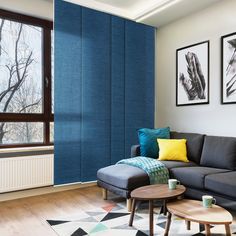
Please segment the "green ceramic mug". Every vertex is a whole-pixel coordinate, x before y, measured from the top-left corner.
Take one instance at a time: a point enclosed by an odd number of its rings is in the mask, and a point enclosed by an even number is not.
[[[203,207],[207,208],[211,208],[212,206],[212,204],[216,204],[216,199],[212,197],[214,196],[207,195],[203,195],[202,197],[202,201]]]
[[[169,179],[168,182],[169,189],[173,190],[176,189],[177,185],[180,185],[180,181],[179,181],[176,179]]]

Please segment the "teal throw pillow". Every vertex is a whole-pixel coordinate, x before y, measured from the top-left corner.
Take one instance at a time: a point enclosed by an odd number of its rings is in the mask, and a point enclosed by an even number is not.
[[[152,129],[146,128],[142,128],[138,130],[138,135],[140,147],[140,152],[141,156],[144,156],[154,158],[158,158],[159,154],[159,149],[157,141],[158,137],[160,139],[170,139],[170,128],[168,127],[164,128]]]

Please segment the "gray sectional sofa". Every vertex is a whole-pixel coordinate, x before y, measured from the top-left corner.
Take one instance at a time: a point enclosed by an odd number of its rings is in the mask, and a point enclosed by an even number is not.
[[[200,201],[202,195],[207,194],[212,195],[216,198],[217,204],[229,209],[236,210],[236,138],[215,136],[209,136],[200,134],[188,133],[171,132],[171,138],[178,139],[187,138],[187,152],[190,162],[188,163],[172,161],[162,161],[168,169],[171,177],[179,180],[187,189],[185,196],[194,199],[199,199]],[[129,206],[130,193],[134,189],[149,184],[149,179],[147,174],[141,169],[126,165],[120,164],[106,167],[99,170],[97,174],[98,181],[98,185],[104,189],[112,192],[126,198]],[[139,145],[136,145],[131,148],[131,157],[138,156],[140,153],[140,149]]]

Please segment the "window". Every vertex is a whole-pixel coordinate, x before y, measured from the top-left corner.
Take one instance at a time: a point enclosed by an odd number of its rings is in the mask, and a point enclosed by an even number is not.
[[[52,55],[53,48],[52,43],[52,22],[6,11],[0,9],[0,147],[8,147],[42,145],[49,145],[53,143],[53,123],[54,117],[53,112],[53,96]]]

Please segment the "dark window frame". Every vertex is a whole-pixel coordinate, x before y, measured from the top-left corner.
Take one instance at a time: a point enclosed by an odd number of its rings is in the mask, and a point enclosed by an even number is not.
[[[53,22],[51,21],[38,18],[18,13],[8,11],[0,9],[0,18],[25,24],[41,27],[43,31],[42,32],[42,55],[43,59],[42,72],[43,76],[42,79],[42,83],[43,87],[42,88],[43,100],[42,113],[37,114],[33,113],[26,114],[12,113],[0,113],[0,122],[44,122],[44,132],[43,143],[34,143],[6,144],[0,145],[0,148],[12,148],[21,147],[44,146],[54,145],[50,140],[50,122],[54,122],[54,114],[52,114],[51,103],[51,77],[52,79],[51,70],[51,32],[53,29]]]

